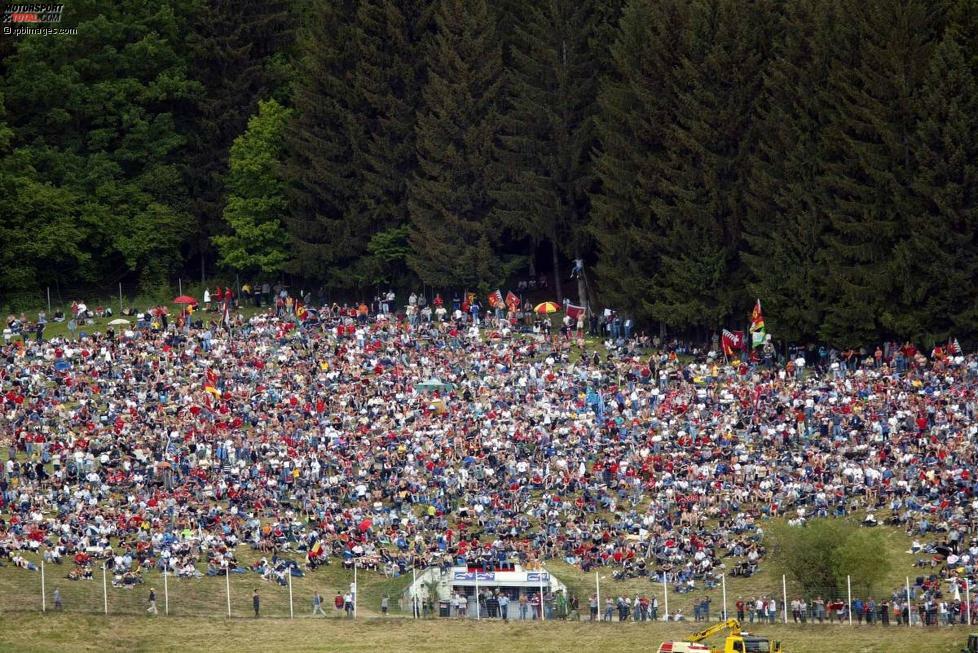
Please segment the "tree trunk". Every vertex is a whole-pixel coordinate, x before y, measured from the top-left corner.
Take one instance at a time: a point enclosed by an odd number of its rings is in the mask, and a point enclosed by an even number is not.
[[[577,288],[579,305],[588,310],[588,300],[585,275],[582,264],[581,268],[577,274]],[[576,268],[578,260],[581,260],[581,255],[579,251],[575,249],[575,268]]]
[[[551,243],[553,266],[553,272],[555,284],[556,299],[558,303],[562,303],[563,299],[560,272],[558,248],[556,237],[551,237]]]

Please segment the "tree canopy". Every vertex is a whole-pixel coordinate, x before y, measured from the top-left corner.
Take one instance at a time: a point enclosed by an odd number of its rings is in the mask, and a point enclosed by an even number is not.
[[[155,287],[173,274],[212,269],[297,281],[354,300],[382,285],[489,290],[545,273],[557,298],[567,295],[630,315],[645,327],[689,335],[745,326],[750,306],[760,297],[774,338],[854,347],[889,338],[932,344],[952,337],[978,343],[978,243],[974,162],[978,153],[978,41],[973,0],[800,0],[794,2],[727,0],[545,0],[535,3],[477,0],[168,1],[155,4],[80,0],[65,7],[64,24],[79,31],[68,38],[17,37],[0,42],[0,238],[0,303],[13,305],[50,283],[109,285],[124,279]],[[576,292],[567,292],[567,272],[576,258],[586,264]]]

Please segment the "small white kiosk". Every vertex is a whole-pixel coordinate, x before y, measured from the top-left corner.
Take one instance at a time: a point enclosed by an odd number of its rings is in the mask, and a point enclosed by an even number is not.
[[[477,591],[485,595],[487,590],[495,594],[505,594],[509,599],[506,617],[514,620],[522,618],[519,601],[521,594],[527,598],[526,619],[531,619],[535,613],[541,592],[551,600],[561,591],[567,599],[566,586],[546,570],[526,570],[515,564],[509,571],[488,571],[462,566],[451,567],[444,574],[440,569],[430,568],[417,577],[417,582],[411,584],[405,592],[406,605],[410,605],[410,596],[428,597],[432,582],[437,586],[438,601],[451,601],[453,595],[458,594],[466,597],[465,613],[468,618],[501,618],[498,601],[494,599],[483,600],[477,609],[475,598]],[[456,616],[454,606],[451,611],[451,616]]]

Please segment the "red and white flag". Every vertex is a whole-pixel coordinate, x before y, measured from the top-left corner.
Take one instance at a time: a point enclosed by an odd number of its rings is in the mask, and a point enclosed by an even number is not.
[[[506,303],[510,310],[515,310],[519,307],[520,303],[520,298],[515,294],[511,291],[508,291],[506,297]]]
[[[949,354],[956,356],[960,355],[962,351],[959,343],[957,338],[954,338],[949,341],[947,349]]]
[[[731,331],[723,328],[722,334],[721,343],[724,354],[729,358],[735,356],[737,352],[741,351],[743,347],[744,339],[743,331]]]
[[[586,311],[585,307],[571,304],[567,304],[565,314],[575,320],[584,315]]]

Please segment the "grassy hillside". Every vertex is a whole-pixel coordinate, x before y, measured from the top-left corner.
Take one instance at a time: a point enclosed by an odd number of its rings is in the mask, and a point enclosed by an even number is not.
[[[0,651],[116,651],[165,650],[252,651],[277,649],[347,651],[485,651],[488,641],[494,651],[566,651],[573,648],[597,651],[651,651],[664,639],[680,639],[695,628],[695,624],[479,623],[444,620],[415,622],[397,608],[397,599],[410,578],[388,579],[377,573],[361,572],[360,619],[354,623],[341,618],[332,607],[334,592],[348,588],[353,574],[335,565],[293,580],[293,597],[296,621],[289,622],[288,589],[260,580],[255,574],[231,575],[232,620],[228,622],[225,578],[169,579],[169,617],[145,615],[148,587],[156,586],[161,613],[164,606],[162,577],[155,573],[146,573],[146,583],[133,589],[108,588],[109,618],[104,617],[101,572],[91,581],[68,581],[64,577],[70,566],[45,566],[49,611],[54,587],[61,589],[65,613],[39,615],[41,601],[40,574],[8,566],[0,568],[0,620],[7,627],[0,629]],[[845,637],[847,652],[913,653],[920,651],[957,653],[968,635],[967,627],[935,630],[903,627],[785,626],[758,626],[757,631],[783,641],[788,653],[825,653]],[[727,586],[730,610],[737,595],[780,594],[780,579],[764,568],[750,579],[730,579]],[[886,530],[887,552],[896,562],[887,586],[901,586],[906,575],[913,575],[912,557],[905,552],[909,541],[901,531]],[[594,576],[554,560],[547,565],[574,592],[585,598],[594,588]],[[602,596],[655,592],[662,602],[662,587],[642,578],[619,582],[606,578],[602,582]],[[330,619],[311,620],[311,594],[317,590],[324,594]],[[670,596],[670,609],[679,607],[692,616],[692,597],[701,598],[706,591]],[[251,591],[257,587],[261,593],[263,618],[257,622],[251,618]],[[380,598],[386,593],[392,597],[392,619],[379,618]],[[721,608],[720,589],[712,591],[714,614]],[[241,549],[243,561],[254,559]]]
[[[170,577],[168,581],[170,615],[224,617],[227,612],[227,591],[224,577],[184,579]],[[250,615],[252,590],[258,588],[262,599],[262,614],[278,617],[288,617],[288,589],[261,579],[254,573],[231,575],[232,616]],[[93,581],[69,581],[65,577],[72,565],[46,565],[46,582],[49,606],[54,588],[59,587],[66,611],[101,612],[103,608],[101,571],[97,571]],[[293,607],[298,616],[304,616],[310,611],[312,592],[319,591],[330,605],[336,592],[348,590],[353,578],[352,572],[344,569],[337,562],[293,580]],[[40,574],[8,566],[0,568],[0,612],[40,609],[41,597]],[[888,579],[879,587],[863,590],[858,579],[853,579],[854,592],[870,591],[877,596],[903,586],[907,576],[914,577],[913,557],[905,552],[910,542],[902,531],[881,528],[887,548],[883,553],[894,562]],[[393,613],[399,613],[397,601],[411,577],[387,578],[376,572],[359,572],[361,591],[359,610],[363,616],[378,615],[382,596],[389,594]],[[141,614],[146,608],[146,595],[151,585],[157,589],[161,611],[164,601],[162,576],[155,572],[146,572],[144,584],[130,589],[108,587],[109,614]],[[775,576],[768,566],[762,564],[760,572],[751,578],[727,578],[728,609],[733,613],[735,598],[766,594],[781,597],[781,576]],[[658,596],[661,607],[665,604],[662,585],[646,578],[616,581],[611,578],[611,567],[600,571],[602,599],[609,596],[645,594]],[[558,561],[549,561],[546,566],[575,593],[580,596],[582,607],[595,588],[595,575],[582,573],[577,567]],[[681,608],[688,618],[693,618],[692,602],[706,595],[712,599],[712,610],[715,616],[722,607],[722,592],[720,587],[708,591],[702,588],[693,593],[675,594],[670,586],[669,605],[671,613]],[[254,562],[258,555],[244,547],[238,547],[239,558],[244,565]],[[38,563],[39,557],[26,556]]]

